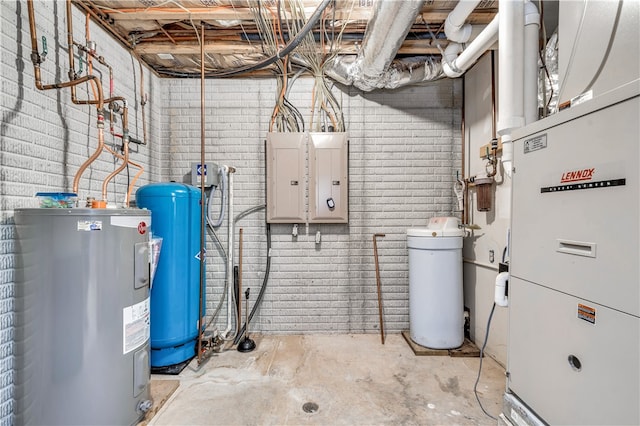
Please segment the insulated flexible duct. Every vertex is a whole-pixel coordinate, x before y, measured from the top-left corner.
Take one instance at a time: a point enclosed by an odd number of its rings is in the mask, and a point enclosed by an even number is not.
[[[423,81],[430,81],[443,77],[439,63],[427,57],[423,62],[416,58],[412,60],[394,60],[399,49],[415,21],[423,5],[425,0],[406,0],[404,1],[378,1],[372,18],[367,27],[361,49],[357,56],[338,56],[329,63],[325,69],[325,73],[333,79],[344,85],[352,85],[364,91],[369,91],[380,88],[394,88]]]

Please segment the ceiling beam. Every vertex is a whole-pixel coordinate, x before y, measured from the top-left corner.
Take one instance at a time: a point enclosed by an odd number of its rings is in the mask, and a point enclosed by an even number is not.
[[[174,44],[169,42],[140,43],[134,49],[137,54],[144,55],[168,53],[176,55],[196,55],[200,50],[200,46],[196,43],[189,43],[183,42],[178,44]],[[260,54],[263,52],[259,41],[254,43],[226,41],[222,42],[213,40],[205,43],[204,49],[206,53],[215,54]],[[429,39],[423,40],[405,40],[400,48],[398,54],[411,54],[415,55],[428,54],[439,54],[440,52],[436,45]],[[339,54],[356,54],[359,50],[359,45],[354,41],[343,41],[338,50]],[[447,42],[443,40],[440,42],[442,48],[446,48]]]

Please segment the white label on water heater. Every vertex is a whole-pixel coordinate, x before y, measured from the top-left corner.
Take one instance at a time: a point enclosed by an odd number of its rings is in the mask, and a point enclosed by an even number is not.
[[[102,221],[80,220],[77,223],[77,230],[80,231],[97,231],[102,230]]]
[[[123,308],[123,354],[133,351],[147,342],[150,336],[150,308],[149,297],[143,301],[134,305]]]

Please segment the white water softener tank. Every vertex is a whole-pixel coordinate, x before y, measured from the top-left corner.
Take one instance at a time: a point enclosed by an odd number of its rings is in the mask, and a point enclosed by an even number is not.
[[[15,210],[17,244],[14,403],[14,425],[136,425],[151,405],[149,390],[149,232],[151,220],[149,211],[126,209],[42,208]]]
[[[460,227],[459,219],[452,217],[437,217],[430,220],[427,228],[413,228],[407,230],[407,239],[409,262],[410,335],[412,340],[419,345],[436,349],[448,349],[460,347],[464,340],[464,320],[462,266],[462,239],[464,231]]]

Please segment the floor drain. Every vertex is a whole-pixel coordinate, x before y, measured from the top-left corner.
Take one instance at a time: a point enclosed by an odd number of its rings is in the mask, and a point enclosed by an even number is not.
[[[302,407],[304,412],[309,413],[313,413],[317,412],[319,408],[318,404],[317,404],[313,402],[307,402]]]

